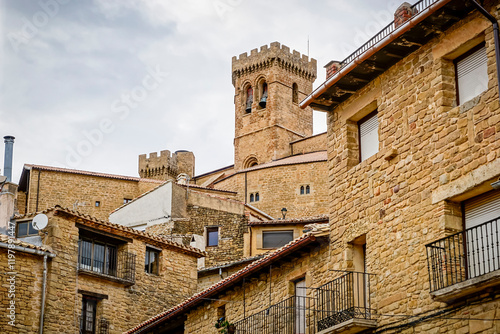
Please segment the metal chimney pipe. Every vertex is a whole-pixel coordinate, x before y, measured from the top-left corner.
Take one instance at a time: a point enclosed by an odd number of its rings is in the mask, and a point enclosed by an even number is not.
[[[5,136],[4,139],[5,146],[4,167],[4,174],[7,178],[7,182],[11,182],[12,176],[13,151],[13,146],[15,137],[13,136]]]

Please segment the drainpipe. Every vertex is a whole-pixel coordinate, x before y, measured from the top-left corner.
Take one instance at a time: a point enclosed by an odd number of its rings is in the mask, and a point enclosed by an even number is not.
[[[16,250],[22,252],[38,255],[44,256],[43,264],[44,268],[43,270],[42,293],[41,312],[40,316],[40,320],[39,333],[43,334],[43,327],[44,313],[46,293],[47,271],[47,257],[55,258],[55,254],[39,250],[20,246],[7,243],[0,242],[0,248],[6,248]]]
[[[496,60],[497,76],[497,80],[499,95],[499,100],[500,98],[500,51],[499,30],[499,26],[497,21],[495,17],[494,17],[484,8],[478,3],[474,0],[471,0],[472,3],[481,14],[485,17],[492,22],[493,29],[494,33],[495,52]]]
[[[43,264],[43,276],[42,293],[41,308],[39,333],[43,334],[44,316],[45,303],[46,291],[47,271],[47,255],[44,255]]]

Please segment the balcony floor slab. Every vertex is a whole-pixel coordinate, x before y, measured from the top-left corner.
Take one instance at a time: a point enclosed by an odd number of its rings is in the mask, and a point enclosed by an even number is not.
[[[349,334],[358,333],[376,327],[376,320],[370,319],[358,319],[354,318],[319,332],[316,334],[329,334],[338,333]]]

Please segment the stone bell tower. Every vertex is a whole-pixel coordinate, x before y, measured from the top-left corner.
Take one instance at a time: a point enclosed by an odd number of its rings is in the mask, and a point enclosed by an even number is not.
[[[317,63],[315,59],[310,59],[294,50],[292,54],[289,48],[274,41],[270,46],[264,45],[258,50],[254,48],[249,56],[245,53],[232,59],[232,82],[235,89],[235,137],[234,141],[235,151],[235,171],[285,157],[291,153],[289,142],[313,135],[313,112],[311,108],[301,109],[298,103],[312,92],[312,85],[317,75]]]

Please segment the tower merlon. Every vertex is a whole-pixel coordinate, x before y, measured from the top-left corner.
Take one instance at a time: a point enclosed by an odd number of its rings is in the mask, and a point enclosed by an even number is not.
[[[294,50],[291,52],[289,46],[282,45],[278,42],[274,42],[269,45],[264,45],[260,47],[260,50],[256,49],[252,49],[249,56],[246,52],[232,58],[232,71],[233,75],[237,75],[246,70],[251,70],[254,68],[267,64],[273,60],[277,60],[291,66],[292,69],[302,71],[314,80],[317,75],[317,61],[313,58],[309,59],[308,55],[301,55],[299,51]]]

